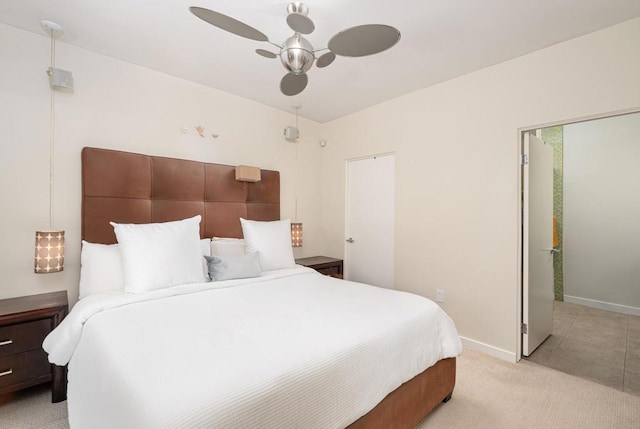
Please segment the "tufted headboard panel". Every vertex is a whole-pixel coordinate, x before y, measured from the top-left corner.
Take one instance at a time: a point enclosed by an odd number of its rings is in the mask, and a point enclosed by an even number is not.
[[[254,220],[280,220],[280,180],[278,171],[261,170],[262,181],[254,183],[239,182],[235,180],[235,166],[224,165],[144,155],[118,151],[85,147],[82,151],[82,239],[90,242],[108,244],[117,243],[110,221],[121,223],[145,223],[173,221],[201,214],[201,237],[243,237],[239,217]]]

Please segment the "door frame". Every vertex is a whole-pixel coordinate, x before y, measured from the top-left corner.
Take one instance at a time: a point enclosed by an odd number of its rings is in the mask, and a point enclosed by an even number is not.
[[[344,202],[345,210],[344,226],[343,249],[344,260],[343,269],[343,274],[345,279],[349,279],[349,254],[346,241],[346,238],[349,234],[348,225],[350,216],[349,207],[350,194],[349,177],[349,162],[371,159],[377,157],[393,155],[395,160],[396,151],[390,151],[388,152],[384,152],[361,156],[345,159],[345,198]],[[395,227],[396,218],[394,215],[394,231]],[[395,189],[395,176],[394,178],[394,191]],[[394,248],[394,260],[396,253]],[[395,200],[394,202],[394,212],[395,210]],[[395,267],[395,260],[394,265]]]
[[[524,229],[523,220],[523,167],[522,163],[523,151],[523,139],[525,133],[539,129],[576,123],[630,114],[640,113],[640,106],[631,108],[591,115],[586,115],[581,117],[550,122],[518,128],[516,141],[517,147],[517,195],[519,196],[517,204],[517,225],[519,225],[519,231],[517,235],[517,260],[518,266],[517,270],[516,305],[517,310],[515,323],[516,343],[516,362],[520,361],[523,356],[523,344],[522,340],[521,327],[523,315],[523,279],[525,274],[523,264],[523,233]]]

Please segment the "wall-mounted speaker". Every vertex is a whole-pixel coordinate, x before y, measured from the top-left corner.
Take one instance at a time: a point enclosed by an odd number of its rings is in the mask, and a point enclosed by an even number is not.
[[[56,68],[49,67],[47,71],[49,78],[50,88],[57,90],[73,90],[73,79],[72,72]]]
[[[284,135],[286,140],[290,142],[297,142],[299,137],[299,131],[297,128],[288,126],[284,130]]]

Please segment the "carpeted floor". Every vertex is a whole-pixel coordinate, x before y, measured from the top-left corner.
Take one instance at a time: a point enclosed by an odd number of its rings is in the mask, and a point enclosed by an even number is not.
[[[457,384],[451,401],[438,407],[419,425],[417,429],[460,428],[549,428],[599,428],[640,428],[640,397],[630,394],[526,361],[516,364],[508,363],[467,349],[458,360]],[[0,397],[0,427],[4,429],[68,429],[66,402],[51,404],[47,385]]]
[[[49,385],[41,385],[18,392],[0,396],[0,428],[5,429],[69,429],[67,415],[67,401],[55,404],[51,404],[51,391]]]
[[[419,425],[418,429],[459,428],[504,428],[535,429],[567,428],[594,429],[599,428],[640,429],[640,397],[527,361],[513,364],[496,359],[477,352],[466,350],[458,360],[456,385],[452,399],[435,410]]]

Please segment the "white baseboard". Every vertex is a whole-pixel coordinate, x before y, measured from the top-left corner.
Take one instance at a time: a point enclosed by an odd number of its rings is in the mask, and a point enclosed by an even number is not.
[[[513,363],[517,362],[516,358],[516,354],[481,342],[464,337],[460,337],[464,348],[472,350],[481,352],[499,359]]]
[[[610,311],[623,314],[633,315],[640,316],[640,308],[627,306],[619,304],[611,303],[595,300],[572,296],[564,295],[564,301],[570,303],[577,304],[589,307]]]

